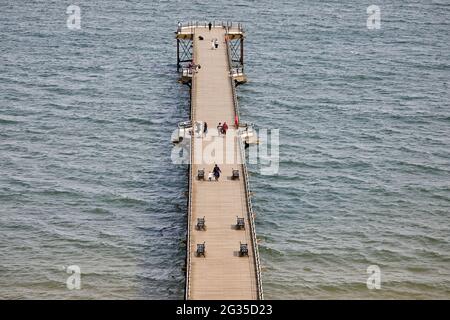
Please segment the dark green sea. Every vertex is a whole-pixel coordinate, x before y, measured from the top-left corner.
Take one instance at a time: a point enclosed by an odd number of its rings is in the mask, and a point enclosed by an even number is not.
[[[262,264],[265,299],[450,299],[450,4],[447,0],[367,1],[293,1],[188,1],[112,0],[50,1],[0,0],[0,298],[45,299],[183,299],[188,176],[185,167],[172,164],[170,135],[178,122],[188,119],[189,89],[177,83],[175,30],[178,21],[242,21],[247,32],[245,56],[248,83],[238,88],[241,118],[263,128],[280,130],[280,169],[278,175],[262,176],[258,166],[250,166],[250,178]],[[81,269],[81,290],[67,290],[65,266],[78,265]],[[81,7],[81,30],[68,30],[66,9],[71,3]],[[367,6],[377,4],[381,11],[381,29],[367,30]],[[381,290],[369,290],[366,285],[370,264],[381,268]]]

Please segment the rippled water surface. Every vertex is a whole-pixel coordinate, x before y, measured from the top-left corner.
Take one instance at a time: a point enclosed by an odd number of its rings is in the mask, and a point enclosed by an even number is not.
[[[76,1],[81,8],[82,29],[76,32],[66,28],[65,1],[2,1],[0,11],[0,298],[99,298],[182,299],[184,290],[184,277],[187,171],[170,163],[170,134],[178,122],[188,118],[188,89],[177,83],[174,33],[177,21],[217,19],[244,22],[247,31],[246,69],[250,82],[238,90],[242,117],[262,128],[280,128],[280,173],[274,176],[261,175],[258,166],[250,166],[266,298],[306,299],[315,298],[450,298],[450,167],[449,26],[450,6],[447,1],[379,1],[382,19],[381,30],[369,31],[366,26],[368,4],[355,1],[221,1]],[[79,265],[82,272],[82,290],[68,291],[64,266]],[[382,273],[382,290],[367,290],[367,266],[378,265]]]

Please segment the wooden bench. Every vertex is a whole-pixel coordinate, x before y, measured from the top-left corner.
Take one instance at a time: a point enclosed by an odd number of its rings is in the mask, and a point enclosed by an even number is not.
[[[204,258],[205,256],[205,242],[201,244],[197,244],[197,249],[196,253],[197,257],[203,256]]]
[[[240,230],[243,229],[245,229],[245,223],[244,218],[237,217],[237,219],[236,228]]]
[[[197,224],[196,226],[197,230],[206,230],[205,221],[205,217],[201,218],[198,218],[197,220]]]
[[[243,243],[240,243],[240,247],[239,254],[240,257],[244,256],[248,256],[248,245]]]
[[[205,169],[199,169],[198,172],[197,176],[198,180],[205,180]]]
[[[232,169],[232,180],[239,179],[240,173],[239,175],[239,170],[235,169]]]

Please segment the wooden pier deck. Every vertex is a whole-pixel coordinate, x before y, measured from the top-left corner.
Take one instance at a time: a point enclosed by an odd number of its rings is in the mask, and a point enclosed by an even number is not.
[[[235,142],[231,150],[220,145],[231,137],[219,136],[216,126],[226,121],[230,128],[234,128],[236,114],[234,88],[234,81],[230,81],[230,53],[226,37],[230,40],[231,28],[213,27],[211,31],[203,26],[179,30],[177,35],[190,36],[192,41],[192,54],[194,63],[202,67],[193,75],[191,85],[191,122],[199,121],[207,123],[209,129],[206,137],[193,137],[191,143],[191,156],[188,228],[186,288],[186,299],[205,300],[228,299],[251,300],[262,299],[262,292],[259,261],[253,219],[248,190],[248,184],[245,165],[242,160],[243,152],[237,137],[230,139]],[[208,181],[207,176],[214,166],[214,162],[218,164],[222,172],[219,181]],[[225,156],[210,160],[204,158],[213,147],[218,155],[222,149]],[[206,230],[196,230],[197,218],[205,218]],[[239,256],[240,243],[246,243],[248,247],[248,256]],[[196,256],[197,244],[205,243],[205,256]],[[237,216],[245,218],[245,229],[241,230],[236,228]],[[219,49],[211,50],[211,39],[219,39]],[[198,180],[197,175],[198,169],[205,169],[205,180]],[[240,179],[231,179],[233,169],[239,169]],[[234,160],[227,159],[227,154],[232,153]],[[240,31],[232,29],[234,35]]]

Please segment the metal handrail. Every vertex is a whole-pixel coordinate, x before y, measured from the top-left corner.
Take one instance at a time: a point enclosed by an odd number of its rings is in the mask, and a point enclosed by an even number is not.
[[[217,21],[213,20],[215,21],[210,21],[214,27],[220,26],[229,30],[233,29],[234,26],[238,31],[243,33],[244,29],[242,23],[234,23],[231,21],[222,22]],[[191,33],[193,33],[194,29],[194,28],[203,27],[208,27],[209,22],[204,22],[194,21],[196,22],[189,21],[191,22],[182,23],[184,22],[179,22],[177,30],[178,33],[180,33],[182,28],[189,28],[191,29]]]
[[[189,185],[188,208],[188,214],[187,221],[188,219],[187,232],[187,241],[186,246],[187,244],[186,256],[187,254],[186,263],[186,278],[185,299],[188,300],[190,291],[190,273],[191,275],[190,268],[191,264],[190,253],[191,246],[190,231],[190,226],[192,215],[192,187],[193,181],[192,183],[193,174],[194,154],[193,150],[194,146],[194,139],[190,139],[191,146],[190,149],[189,179]],[[191,92],[190,90],[191,100],[190,116],[192,123],[194,120],[194,108],[192,108],[192,95],[195,90],[196,83],[194,77],[195,79],[195,73],[193,73],[192,78]],[[195,52],[192,53],[193,61]]]
[[[189,187],[188,210],[188,217],[187,244],[186,242],[187,247],[186,270],[186,282],[185,295],[186,301],[189,297],[190,289],[190,263],[191,265],[190,258],[190,226],[192,214],[192,174],[193,170],[192,167],[193,157],[192,146],[191,149],[190,154],[191,152],[190,159],[191,163],[189,166]],[[193,139],[191,139],[191,144],[193,143]]]
[[[248,172],[247,167],[245,161],[245,150],[242,138],[238,137],[241,156],[242,162],[244,183],[246,191],[247,208],[249,215],[249,220],[250,224],[251,234],[253,245],[253,252],[255,257],[256,263],[256,270],[258,290],[258,297],[261,301],[263,298],[263,294],[260,257],[259,256],[258,245],[256,235],[256,230],[254,220],[255,218],[252,206],[250,195],[250,188],[249,183]],[[238,117],[239,121],[240,120],[238,103],[237,98],[235,83],[232,74],[233,64],[232,66],[231,51],[229,41],[226,41],[227,49],[227,53],[230,72],[230,80],[232,89],[233,101],[235,113]],[[229,30],[227,27],[226,34],[228,35]]]

